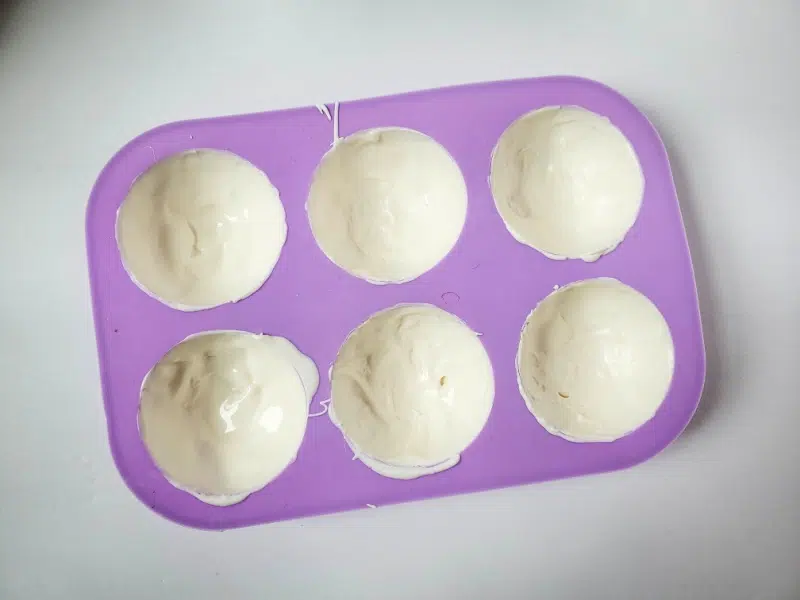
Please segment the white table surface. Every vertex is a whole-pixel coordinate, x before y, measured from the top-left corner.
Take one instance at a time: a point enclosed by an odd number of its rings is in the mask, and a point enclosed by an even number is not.
[[[411,598],[800,599],[800,397],[799,179],[800,175],[800,4],[796,0],[621,2],[315,1],[192,2],[12,0],[0,15],[0,246],[2,358],[0,362],[0,599]],[[658,126],[670,152],[698,277],[709,362],[706,390],[699,412],[684,435],[657,458],[626,472],[216,533],[181,528],[147,510],[126,488],[111,462],[101,401],[84,250],[84,210],[91,185],[104,163],[124,142],[152,126],[179,119],[274,109],[477,81],[566,73],[598,78],[629,96]]]

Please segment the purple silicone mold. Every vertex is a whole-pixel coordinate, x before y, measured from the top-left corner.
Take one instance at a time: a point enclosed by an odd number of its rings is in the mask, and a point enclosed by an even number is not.
[[[198,528],[223,529],[312,515],[589,474],[629,467],[654,456],[682,432],[698,404],[705,375],[705,356],[693,270],[666,152],[653,126],[627,99],[600,83],[573,77],[551,77],[464,86],[344,103],[338,108],[340,136],[379,126],[398,126],[419,130],[441,143],[461,166],[469,191],[469,208],[465,227],[455,248],[438,266],[409,284],[375,286],[344,273],[324,256],[312,238],[304,207],[312,173],[332,142],[333,124],[314,107],[169,124],[144,133],[120,150],[102,171],[91,194],[87,211],[87,247],[102,385],[112,455],[126,483],[143,503],[174,521]],[[451,470],[410,481],[384,479],[356,460],[328,416],[311,418],[297,460],[265,488],[230,508],[207,505],[170,485],[152,462],[138,434],[137,419],[140,385],[145,374],[171,347],[189,335],[208,330],[241,330],[285,336],[316,362],[322,379],[310,411],[316,412],[329,394],[328,369],[347,334],[374,312],[407,301],[431,303],[453,312],[478,331],[494,365],[496,388],[495,404],[485,429]],[[115,214],[135,179],[157,161],[175,153],[201,147],[235,152],[264,171],[280,192],[288,224],[288,239],[273,274],[259,291],[240,302],[200,312],[184,313],[164,306],[140,290],[124,271],[115,240]],[[520,330],[529,311],[558,285],[600,276],[613,277],[643,292],[659,307],[670,327],[675,344],[676,364],[670,392],[654,418],[632,434],[613,443],[575,444],[547,433],[529,412],[518,390],[514,365]],[[512,239],[495,208],[487,180],[492,149],[505,128],[523,113],[549,105],[578,105],[608,117],[628,137],[638,154],[646,178],[645,195],[638,220],[620,247],[595,263],[551,260]]]

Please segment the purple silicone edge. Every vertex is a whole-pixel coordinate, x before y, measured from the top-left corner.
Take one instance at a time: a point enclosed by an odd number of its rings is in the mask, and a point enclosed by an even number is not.
[[[257,519],[220,526],[213,521],[195,519],[154,507],[129,480],[117,440],[112,432],[109,376],[105,362],[105,324],[98,301],[98,289],[97,266],[94,260],[95,241],[91,233],[91,225],[94,216],[93,207],[98,200],[103,182],[127,153],[140,147],[142,143],[161,133],[192,125],[199,125],[210,122],[234,124],[261,115],[287,115],[316,107],[311,106],[243,114],[176,121],[154,127],[137,136],[120,148],[103,167],[92,188],[86,208],[86,241],[90,287],[103,401],[106,414],[106,426],[112,457],[123,481],[136,497],[155,513],[179,524],[205,530],[222,530],[297,518],[354,510],[359,507],[335,508],[331,510],[300,514],[266,520]],[[620,460],[601,468],[595,468],[590,472],[578,472],[544,478],[531,482],[476,486],[469,492],[455,490],[436,494],[433,498],[498,489],[520,485],[533,485],[554,480],[612,472],[629,468],[647,461],[659,454],[681,435],[691,421],[700,403],[705,382],[707,362],[701,314],[697,297],[696,277],[680,203],[676,202],[681,225],[682,249],[686,256],[694,291],[699,340],[697,360],[700,373],[700,385],[695,398],[680,427],[675,429],[671,437],[656,447],[651,454],[642,456],[632,455],[630,460]],[[382,99],[408,99],[438,91],[463,91],[490,86],[509,86],[525,83],[570,82],[596,88],[614,97],[646,121],[652,135],[658,141],[660,157],[666,165],[671,195],[678,200],[668,154],[660,135],[648,117],[623,95],[607,85],[591,79],[569,75],[552,76],[472,83],[393,94],[343,102],[347,107]],[[381,505],[406,502],[410,500],[401,499],[396,501],[384,501]]]

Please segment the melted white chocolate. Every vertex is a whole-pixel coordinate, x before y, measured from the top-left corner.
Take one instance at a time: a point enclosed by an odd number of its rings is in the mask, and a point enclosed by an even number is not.
[[[318,245],[330,260],[349,273],[373,283],[399,283],[415,279],[435,266],[448,254],[458,240],[466,218],[467,194],[465,182],[457,164],[442,146],[423,134],[407,129],[390,128],[362,131],[337,141],[317,167],[309,193],[307,208],[311,228]]]
[[[358,458],[375,471],[388,477],[407,479],[444,470],[458,463],[460,453],[471,444],[483,428],[490,414],[494,395],[494,381],[491,362],[477,335],[457,317],[434,306],[423,304],[397,305],[377,313],[351,333],[341,348],[331,371],[332,398],[329,413]]]
[[[174,155],[157,163],[135,182],[120,209],[117,220],[117,239],[124,266],[134,281],[147,293],[171,307],[187,311],[204,309],[239,300],[255,292],[270,275],[280,255],[287,233],[284,210],[277,192],[264,173],[243,159],[230,153],[212,150],[200,150]]]
[[[634,150],[627,138],[608,119],[578,107],[547,107],[524,115],[511,124],[501,136],[493,153],[490,182],[496,206],[507,228],[514,238],[553,259],[574,258],[593,261],[617,247],[637,219],[644,192],[643,173]]]
[[[174,347],[155,365],[143,381],[139,417],[140,434],[156,465],[175,486],[191,493],[204,502],[219,505],[233,504],[268,484],[294,460],[304,435],[310,401],[318,386],[318,373],[315,364],[284,338],[228,331],[206,333],[190,337]]]
[[[549,295],[530,313],[522,330],[516,362],[519,387],[530,411],[549,432],[575,442],[596,442],[613,441],[635,430],[653,417],[668,392],[674,368],[674,347],[666,321],[653,303],[641,293],[613,279],[602,278],[577,282],[560,288]]]

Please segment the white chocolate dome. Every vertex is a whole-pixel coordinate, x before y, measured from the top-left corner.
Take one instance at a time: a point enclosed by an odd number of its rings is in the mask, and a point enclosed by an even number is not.
[[[434,140],[416,131],[397,128],[386,128],[358,132],[339,141],[323,158],[314,175],[309,194],[307,208],[311,228],[318,245],[330,260],[348,273],[374,283],[400,283],[414,279],[433,268],[448,254],[458,240],[465,221],[467,208],[467,189],[459,167],[445,149]]]
[[[140,435],[156,465],[174,485],[193,494],[205,502],[222,505],[235,503],[268,484],[294,460],[305,433],[309,403],[318,386],[318,372],[312,360],[302,354],[286,339],[232,331],[207,333],[190,337],[174,347],[155,365],[143,382],[139,416]]]
[[[187,311],[204,309],[239,300],[250,295],[262,286],[277,262],[287,235],[285,215],[278,193],[265,174],[245,160],[231,153],[212,150],[199,150],[174,155],[157,163],[136,180],[119,210],[117,221],[117,239],[124,266],[132,278],[145,292],[171,307]]]
[[[531,112],[514,121],[501,136],[493,153],[490,182],[496,206],[510,233],[519,241],[554,259],[575,258],[592,261],[613,250],[624,238],[637,219],[644,192],[644,176],[634,149],[623,133],[606,118],[579,107],[548,107]]]
[[[373,470],[388,477],[410,478],[450,468],[458,462],[460,453],[477,437],[488,419],[493,404],[494,382],[491,362],[476,333],[453,315],[430,304],[401,305],[376,313],[351,333],[341,348],[331,371],[332,400],[329,413],[358,457]]]
[[[613,441],[635,430],[653,417],[668,392],[674,368],[674,347],[667,323],[655,305],[641,293],[613,279],[601,278],[572,283],[550,294],[529,315],[522,330],[516,362],[519,387],[529,409],[540,423],[551,433],[575,442]]]

